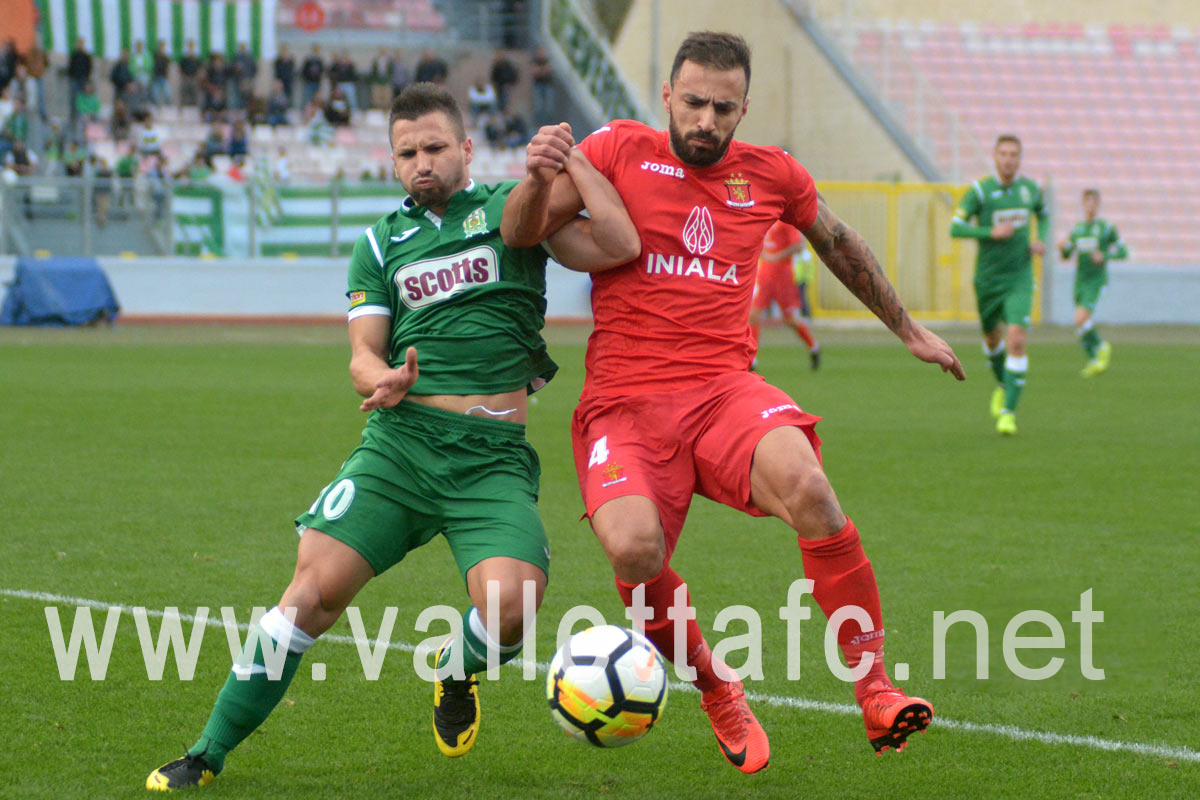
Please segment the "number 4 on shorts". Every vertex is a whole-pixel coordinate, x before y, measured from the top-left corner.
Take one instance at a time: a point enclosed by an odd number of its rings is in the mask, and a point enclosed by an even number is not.
[[[607,436],[603,436],[594,442],[589,459],[588,468],[606,463],[609,459],[609,452],[607,446]]]

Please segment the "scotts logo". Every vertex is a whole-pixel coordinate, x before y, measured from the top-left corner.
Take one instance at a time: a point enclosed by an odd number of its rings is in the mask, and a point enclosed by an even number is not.
[[[407,265],[396,272],[394,280],[401,291],[401,299],[409,309],[418,309],[446,299],[475,286],[497,282],[499,278],[499,264],[497,254],[491,246],[480,246],[443,258],[424,260]]]
[[[704,255],[712,248],[715,239],[713,219],[706,206],[694,206],[684,225],[682,237],[684,245],[688,251],[694,255]]]

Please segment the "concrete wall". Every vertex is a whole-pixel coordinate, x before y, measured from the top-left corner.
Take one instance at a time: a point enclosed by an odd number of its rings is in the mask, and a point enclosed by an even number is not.
[[[1097,307],[1096,320],[1101,323],[1200,323],[1200,268],[1174,267],[1161,267],[1150,265],[1130,265],[1114,262],[1109,268],[1109,282]],[[1058,324],[1072,324],[1074,264],[1056,266],[1051,277],[1049,321]]]
[[[98,262],[107,275],[124,314],[136,315],[269,316],[344,316],[346,312],[346,261],[341,259],[258,259],[254,260],[163,258],[98,258]],[[552,263],[547,272],[548,315],[559,317],[590,317],[590,278]],[[12,281],[15,259],[0,256],[0,285]]]
[[[736,136],[751,143],[785,145],[817,179],[871,180],[880,179],[916,180],[921,177],[875,119],[845,85],[778,0],[747,0],[733,5],[726,3],[698,3],[687,0],[659,0],[658,41],[652,41],[653,0],[635,0],[612,50],[627,77],[655,109],[662,109],[661,86],[667,78],[676,48],[690,31],[711,29],[735,32],[744,36],[752,47],[753,63],[749,110]]]

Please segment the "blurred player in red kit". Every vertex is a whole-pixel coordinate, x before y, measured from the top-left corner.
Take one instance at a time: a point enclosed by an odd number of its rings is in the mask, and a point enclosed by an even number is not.
[[[592,273],[593,330],[587,348],[585,386],[573,420],[574,452],[587,516],[613,567],[621,599],[632,608],[640,595],[653,614],[644,631],[663,653],[692,671],[721,750],[732,765],[749,774],[769,764],[769,740],[746,702],[742,684],[726,666],[715,661],[694,617],[686,621],[686,649],[675,648],[675,625],[666,612],[687,587],[669,564],[694,492],[755,516],[776,516],[795,530],[814,599],[827,616],[853,605],[870,615],[870,631],[853,622],[841,627],[837,638],[848,666],[856,672],[855,693],[875,752],[902,747],[911,732],[925,728],[934,714],[930,704],[894,688],[883,666],[884,631],[876,580],[853,523],[845,516],[821,466],[815,418],[784,393],[749,371],[755,345],[747,323],[759,252],[768,229],[779,219],[801,230],[825,265],[900,338],[913,355],[963,379],[961,365],[948,344],[911,319],[863,239],[830,212],[804,168],[780,148],[749,145],[732,137],[749,104],[750,56],[746,42],[736,34],[694,33],[681,44],[662,92],[670,129],[659,132],[635,121],[616,120],[590,134],[578,147],[620,193],[642,241],[641,256],[625,265]],[[578,192],[562,169],[575,143],[566,124],[542,128],[527,147],[527,174],[506,202],[501,231],[509,246],[535,245],[583,207]]]
[[[785,323],[792,328],[809,349],[811,369],[816,370],[820,364],[820,349],[802,315],[799,289],[794,279],[793,260],[804,248],[803,237],[796,228],[779,220],[768,230],[758,268],[758,274],[751,305],[749,323],[756,350],[759,339],[762,320],[774,302],[779,308]]]

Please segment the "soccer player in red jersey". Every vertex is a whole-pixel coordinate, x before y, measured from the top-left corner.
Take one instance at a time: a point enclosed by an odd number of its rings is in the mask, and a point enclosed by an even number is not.
[[[801,303],[799,291],[793,276],[792,258],[803,249],[803,237],[797,229],[781,221],[777,221],[767,232],[758,268],[758,273],[752,300],[749,323],[756,350],[759,339],[762,319],[773,302],[780,308],[785,323],[792,328],[809,349],[811,368],[818,369],[820,362],[820,350],[801,314]]]
[[[873,625],[869,633],[843,625],[837,637],[848,667],[863,667],[854,689],[875,752],[902,747],[911,732],[925,728],[934,714],[930,704],[894,688],[883,666],[883,628],[877,584],[853,523],[845,516],[821,466],[815,422],[793,399],[748,370],[755,347],[747,323],[759,251],[769,226],[780,219],[803,232],[826,266],[903,341],[913,355],[963,379],[961,365],[949,345],[910,318],[864,240],[828,209],[807,172],[781,148],[748,145],[732,137],[748,106],[749,48],[739,35],[694,33],[681,44],[663,92],[670,130],[656,131],[636,121],[615,120],[587,137],[579,148],[621,194],[642,240],[642,254],[634,261],[593,275],[593,328],[586,356],[586,383],[572,423],[575,457],[588,518],[615,571],[617,588],[628,607],[639,593],[653,613],[644,630],[661,651],[692,670],[720,747],[729,762],[747,774],[768,766],[768,738],[746,703],[743,687],[713,656],[693,616],[686,624],[686,653],[677,652],[668,608],[687,587],[669,564],[694,492],[754,515],[778,517],[797,531],[805,575],[814,582],[813,596],[827,616],[848,605],[865,609]],[[542,127],[527,148],[527,174],[507,200],[502,225],[503,239],[512,246],[535,244],[582,208],[579,195],[561,169],[574,144],[568,127]]]

